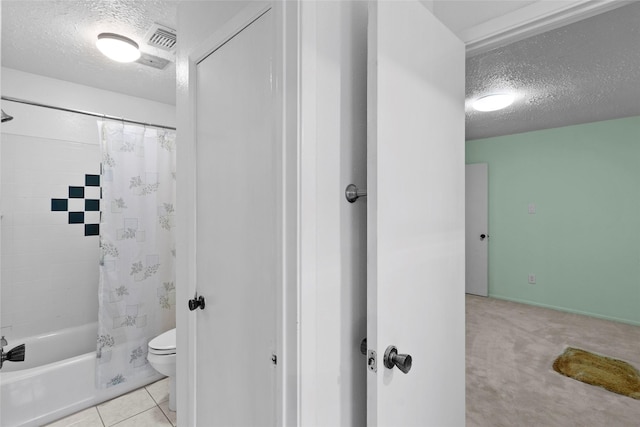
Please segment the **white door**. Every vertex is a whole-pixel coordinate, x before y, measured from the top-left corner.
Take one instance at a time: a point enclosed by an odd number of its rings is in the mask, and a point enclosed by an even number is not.
[[[387,2],[372,2],[369,13],[368,140],[368,241],[367,336],[369,349],[377,353],[377,372],[369,370],[367,378],[368,426],[465,426],[464,229],[464,83],[465,56],[463,43],[454,36],[419,1]],[[412,356],[412,369],[406,375],[396,367],[389,369],[384,366],[384,351],[392,344],[400,353]]]
[[[466,164],[466,213],[465,217],[466,225],[466,293],[484,296],[488,296],[488,243],[489,239],[488,228],[488,165],[484,163]]]
[[[272,12],[268,11],[236,34],[197,65],[196,126],[197,231],[196,256],[197,292],[205,298],[205,310],[196,309],[191,315],[196,317],[196,426],[269,426],[275,424],[276,368],[272,360],[276,344],[276,286],[279,268],[278,212],[277,193],[279,176],[277,171],[278,153],[274,135],[274,100],[272,84],[272,65],[274,28]]]

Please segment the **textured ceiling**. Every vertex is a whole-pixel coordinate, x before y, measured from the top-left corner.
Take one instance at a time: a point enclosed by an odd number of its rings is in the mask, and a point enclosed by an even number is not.
[[[640,1],[630,5],[467,59],[467,100],[492,91],[510,88],[522,94],[513,106],[500,112],[478,113],[467,109],[467,139],[474,139],[639,114],[640,82]],[[102,32],[116,32],[137,40],[143,51],[160,56],[167,55],[141,43],[152,23],[157,22],[176,28],[176,1],[144,0],[2,0],[0,4],[2,15],[2,66],[175,105],[175,66],[173,62],[163,71],[135,63],[122,64],[107,60],[95,47],[96,35]],[[528,1],[445,1],[435,0],[434,13],[456,33],[536,2]]]
[[[2,66],[19,70],[175,105],[175,63],[171,62],[163,71],[136,63],[124,64],[113,62],[102,55],[95,47],[95,41],[98,34],[104,32],[118,33],[137,41],[143,52],[172,59],[172,55],[145,45],[142,40],[154,21],[176,29],[176,2],[151,0],[66,0],[60,1],[2,0]]]
[[[2,0],[0,4],[2,15],[2,65],[23,71],[154,100],[175,105],[175,63],[170,64],[165,70],[160,71],[136,63],[130,64],[115,63],[102,56],[95,47],[96,36],[102,32],[116,32],[133,39],[141,45],[141,50],[160,56],[162,52],[142,45],[143,37],[153,23],[157,22],[176,28],[176,1],[144,0]],[[475,25],[535,2],[522,0],[510,1],[499,0],[447,1],[436,0],[433,4],[434,11],[454,32],[465,30]]]
[[[616,118],[640,115],[640,1],[610,11],[467,59],[466,72],[466,136],[468,140]],[[470,108],[470,101],[488,93],[512,90],[518,94],[517,100],[508,109],[485,113],[477,112]]]

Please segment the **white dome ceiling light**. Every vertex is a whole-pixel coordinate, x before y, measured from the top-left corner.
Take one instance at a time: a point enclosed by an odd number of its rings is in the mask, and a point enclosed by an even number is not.
[[[114,61],[126,63],[135,61],[140,58],[140,53],[138,44],[129,38],[113,33],[102,33],[98,35],[98,39],[96,43],[97,48],[106,56]]]
[[[484,112],[488,112],[503,109],[507,107],[512,104],[516,97],[512,94],[504,93],[499,93],[497,94],[492,94],[481,97],[477,99],[473,102],[473,108],[478,111]]]

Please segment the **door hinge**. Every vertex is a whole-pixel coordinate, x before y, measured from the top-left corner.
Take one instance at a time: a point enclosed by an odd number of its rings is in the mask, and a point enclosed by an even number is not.
[[[377,360],[376,351],[372,350],[368,350],[367,355],[367,362],[368,368],[370,371],[377,372]]]
[[[277,365],[277,356],[276,354],[272,354],[271,356],[271,360],[274,365]]]

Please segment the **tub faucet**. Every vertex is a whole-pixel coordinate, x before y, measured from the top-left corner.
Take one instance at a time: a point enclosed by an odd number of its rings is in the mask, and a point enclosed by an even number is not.
[[[0,370],[2,367],[3,363],[5,359],[5,356],[4,347],[8,345],[8,343],[4,336],[3,335],[0,339]]]
[[[24,361],[25,357],[25,343],[17,346],[5,353],[3,348],[9,344],[3,335],[0,339],[0,369],[1,369],[5,360],[16,362],[20,362]]]

